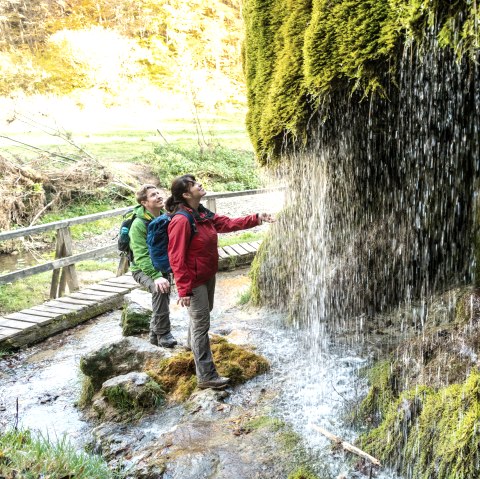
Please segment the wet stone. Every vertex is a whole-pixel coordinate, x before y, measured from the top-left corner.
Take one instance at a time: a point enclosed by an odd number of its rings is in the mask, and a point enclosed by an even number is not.
[[[150,297],[148,299],[151,303],[151,295],[144,292],[143,296],[137,293],[131,293],[125,296],[124,308],[123,309],[121,319],[122,332],[124,336],[129,336],[143,333],[149,331],[149,325],[152,313],[151,305],[148,307],[147,299],[144,295],[146,294]]]
[[[121,340],[106,345],[82,357],[80,363],[80,368],[83,373],[90,378],[95,389],[98,390],[104,381],[113,377],[135,371],[141,370],[147,361],[159,361],[164,357],[164,353],[162,349],[152,345],[148,342],[142,339],[134,337],[128,337]]]

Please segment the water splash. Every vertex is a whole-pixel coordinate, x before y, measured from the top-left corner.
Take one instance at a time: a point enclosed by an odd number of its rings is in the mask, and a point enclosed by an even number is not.
[[[337,92],[321,106],[316,116],[310,121],[308,143],[301,151],[287,144],[281,174],[291,185],[286,207],[264,251],[257,282],[265,303],[279,306],[288,312],[292,324],[308,326],[314,343],[321,343],[326,330],[353,329],[358,333],[357,340],[376,314],[415,301],[421,301],[414,318],[415,325],[421,330],[427,313],[425,303],[431,295],[447,288],[472,282],[475,275],[476,194],[480,167],[480,117],[475,107],[480,102],[480,70],[477,63],[464,59],[458,62],[452,50],[438,47],[434,28],[421,47],[414,44],[404,45],[397,77],[389,81],[385,96],[365,99],[358,93]]]

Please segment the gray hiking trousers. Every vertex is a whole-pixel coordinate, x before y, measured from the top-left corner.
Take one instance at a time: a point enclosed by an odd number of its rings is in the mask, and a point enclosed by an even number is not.
[[[190,320],[188,333],[187,344],[193,351],[196,369],[197,381],[202,382],[208,381],[217,378],[218,374],[214,365],[210,344],[208,332],[210,327],[210,313],[213,307],[216,277],[214,275],[208,282],[193,289],[193,295],[188,309]]]
[[[157,291],[154,280],[141,271],[133,271],[132,275],[136,282],[146,288],[152,295],[152,316],[150,322],[150,335],[154,334],[160,336],[168,333],[171,329],[169,310],[169,303],[170,293],[161,293]]]

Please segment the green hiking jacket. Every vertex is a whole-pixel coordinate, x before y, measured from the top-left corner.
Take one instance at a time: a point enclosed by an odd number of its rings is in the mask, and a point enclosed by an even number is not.
[[[153,265],[151,260],[146,242],[147,232],[147,225],[144,221],[151,221],[154,217],[151,213],[142,206],[138,205],[134,209],[136,217],[132,223],[129,231],[130,243],[130,247],[133,253],[134,260],[130,265],[130,271],[141,271],[153,279],[156,279],[162,277],[162,273],[156,270]]]

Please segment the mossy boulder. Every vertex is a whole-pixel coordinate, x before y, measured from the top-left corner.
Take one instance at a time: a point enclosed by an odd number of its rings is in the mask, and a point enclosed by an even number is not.
[[[463,382],[437,389],[419,387],[403,392],[391,406],[384,420],[379,427],[362,436],[359,441],[359,446],[366,451],[405,474],[409,474],[413,477],[422,477],[433,479],[469,479],[480,475],[480,430],[477,426],[480,422],[480,372],[474,368]]]
[[[480,379],[478,354],[480,350],[480,301],[477,289],[465,288],[445,293],[427,304],[428,314],[425,328],[422,333],[403,342],[390,358],[375,365],[369,373],[371,389],[359,408],[359,415],[365,423],[372,423],[375,428],[360,437],[358,446],[403,473],[418,477],[433,479],[464,479],[480,476],[479,456],[480,434],[478,427],[480,416]],[[440,303],[447,298],[454,299],[446,311]],[[435,319],[435,312],[441,315]]]
[[[125,298],[125,302],[122,313],[121,320],[122,332],[124,336],[130,336],[144,333],[149,331],[149,325],[152,313],[151,309],[147,309],[130,298]]]
[[[134,371],[141,371],[147,362],[152,361],[158,361],[164,358],[164,352],[162,349],[152,345],[148,342],[139,338],[132,337],[128,337],[119,341],[115,341],[87,354],[80,359],[80,370],[86,376],[86,380],[89,384],[87,388],[91,391],[98,391],[104,382],[108,379]]]
[[[97,417],[103,420],[123,420],[140,417],[146,411],[151,410],[162,403],[164,399],[164,392],[161,387],[150,378],[146,373],[140,372],[131,372],[127,374],[118,376],[105,381],[93,401],[92,409],[96,413]]]
[[[211,348],[215,364],[219,374],[230,378],[232,386],[243,383],[259,374],[266,372],[269,368],[269,362],[263,357],[242,347],[229,343],[226,339],[219,336],[212,336],[211,341]],[[170,399],[176,401],[185,401],[195,389],[197,384],[195,373],[195,364],[192,352],[182,352],[171,357],[167,358],[148,368],[147,372],[167,393]]]

